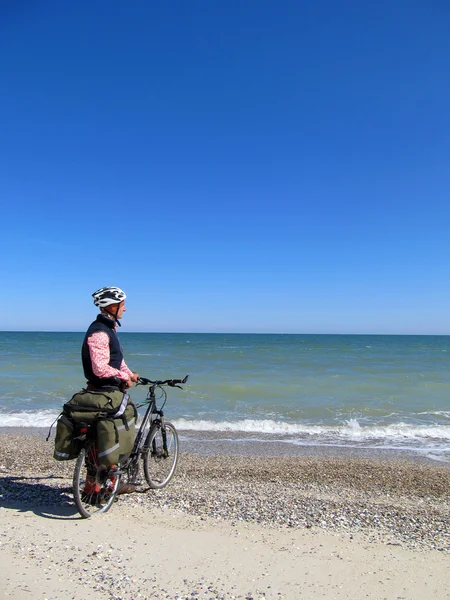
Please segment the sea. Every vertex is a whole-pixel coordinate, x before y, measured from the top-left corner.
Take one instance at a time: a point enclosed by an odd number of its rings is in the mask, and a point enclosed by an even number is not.
[[[268,334],[138,333],[120,332],[119,336],[127,364],[133,370],[150,379],[189,378],[183,389],[169,389],[164,415],[178,428],[181,446],[201,452],[216,451],[219,446],[229,453],[303,454],[312,452],[333,455],[345,451],[364,456],[396,455],[450,463],[450,336]],[[73,332],[0,332],[0,431],[39,429],[47,431],[59,414],[63,404],[85,385],[81,364],[80,350],[84,334]],[[130,394],[136,403],[145,401],[146,388],[137,385]]]

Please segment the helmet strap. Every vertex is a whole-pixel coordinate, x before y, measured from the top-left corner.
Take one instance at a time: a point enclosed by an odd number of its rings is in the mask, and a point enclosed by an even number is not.
[[[116,315],[110,311],[105,307],[104,306],[103,310],[110,315],[118,326],[121,327],[121,324],[119,320],[118,320]]]

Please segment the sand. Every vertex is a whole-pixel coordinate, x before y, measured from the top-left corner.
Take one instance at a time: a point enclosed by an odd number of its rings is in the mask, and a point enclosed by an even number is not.
[[[72,463],[56,463],[51,457],[52,448],[40,436],[0,434],[0,452],[0,598],[107,599],[167,598],[172,599],[294,599],[298,598],[407,599],[450,598],[450,504],[449,469],[444,465],[427,465],[398,460],[386,461],[344,457],[290,456],[286,457],[202,456],[183,454],[175,477],[166,489],[121,496],[108,513],[86,520],[80,518],[70,499]]]

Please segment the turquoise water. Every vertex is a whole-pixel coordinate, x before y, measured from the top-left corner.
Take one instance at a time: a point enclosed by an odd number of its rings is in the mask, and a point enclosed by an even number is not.
[[[288,335],[240,334],[154,334],[120,332],[120,338],[128,365],[139,374],[151,378],[191,377],[184,390],[170,390],[166,413],[182,432],[230,433],[230,440],[256,439],[267,442],[276,441],[295,446],[341,446],[401,449],[426,455],[441,460],[450,461],[450,336]],[[84,385],[80,355],[83,333],[0,332],[0,427],[48,427],[58,414],[63,403]],[[138,401],[145,397],[145,389],[137,387],[131,395]]]

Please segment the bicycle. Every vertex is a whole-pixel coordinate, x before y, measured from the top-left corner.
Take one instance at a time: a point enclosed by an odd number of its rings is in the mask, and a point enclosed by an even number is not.
[[[162,489],[169,483],[175,471],[178,459],[179,449],[178,434],[173,424],[165,419],[163,409],[167,400],[167,393],[163,386],[182,388],[180,384],[185,384],[189,378],[185,375],[184,379],[156,380],[154,381],[140,376],[136,385],[149,385],[146,401],[136,405],[137,409],[147,406],[138,430],[131,453],[120,465],[112,467],[98,466],[95,427],[81,428],[77,437],[82,447],[76,462],[73,477],[73,491],[74,501],[78,511],[83,518],[88,518],[97,513],[104,513],[109,510],[116,498],[123,477],[128,484],[139,485],[140,458],[142,459],[144,475],[150,489]],[[157,402],[160,398],[164,398],[161,407],[157,408]],[[159,388],[161,395],[156,399],[156,392]]]

